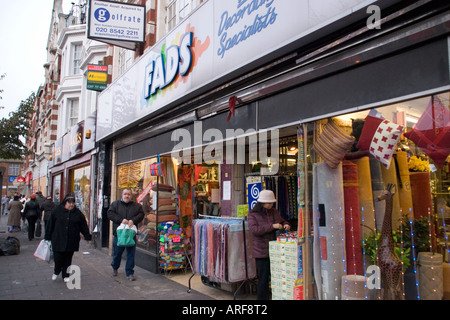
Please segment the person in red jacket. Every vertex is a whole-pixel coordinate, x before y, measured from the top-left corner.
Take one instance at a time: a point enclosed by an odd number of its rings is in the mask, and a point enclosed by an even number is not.
[[[273,207],[273,206],[276,201],[274,194],[270,189],[261,191],[257,202],[248,215],[248,222],[249,228],[253,236],[253,257],[255,258],[256,262],[258,280],[257,289],[257,300],[268,300],[270,296],[270,291],[269,287],[270,275],[269,242],[275,240],[276,240],[276,230],[290,230],[290,224],[282,218],[277,209]]]

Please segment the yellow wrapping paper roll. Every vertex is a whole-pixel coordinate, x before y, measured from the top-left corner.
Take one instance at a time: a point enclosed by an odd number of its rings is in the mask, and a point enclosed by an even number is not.
[[[400,214],[399,188],[398,184],[396,168],[396,163],[392,157],[390,167],[391,168],[387,169],[383,166],[379,166],[381,167],[383,182],[385,187],[390,183],[396,185],[395,193],[393,197],[392,221],[392,229],[395,230],[400,226],[401,215]]]
[[[443,283],[444,299],[446,300],[450,300],[450,267],[449,263],[444,263],[442,264],[443,270]]]
[[[363,226],[361,230],[361,236],[370,235],[371,230],[374,230],[375,228],[374,207],[370,166],[369,157],[362,157],[362,158],[352,161],[357,165],[358,169],[358,178],[360,211],[360,215],[361,223]]]
[[[407,214],[409,218],[409,211],[411,208],[412,217],[414,217],[413,212],[414,208],[413,207],[413,202],[411,189],[410,176],[408,165],[407,153],[404,151],[397,151],[397,160],[402,186],[397,189],[399,195],[400,207],[402,210],[403,214]]]

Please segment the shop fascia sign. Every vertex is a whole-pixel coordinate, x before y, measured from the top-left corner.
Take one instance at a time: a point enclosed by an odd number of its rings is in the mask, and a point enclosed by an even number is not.
[[[193,32],[187,32],[182,38],[179,46],[175,45],[169,46],[165,52],[166,53],[161,53],[145,67],[145,94],[144,98],[147,99],[157,92],[158,89],[162,89],[173,83],[177,75],[186,76],[189,72],[192,65],[193,55],[191,49],[193,38]]]
[[[109,1],[89,0],[89,10],[87,27],[88,29],[88,38],[132,50],[136,50],[136,44],[145,42],[145,6],[118,2]]]

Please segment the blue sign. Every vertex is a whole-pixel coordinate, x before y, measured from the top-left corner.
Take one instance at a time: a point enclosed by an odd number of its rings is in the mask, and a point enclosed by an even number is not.
[[[248,199],[249,211],[253,209],[254,205],[256,204],[259,197],[259,195],[262,189],[262,184],[260,183],[255,183],[251,184],[248,184],[247,187],[248,195]]]
[[[16,181],[17,177],[17,176],[9,176],[9,183],[13,183],[15,179]]]

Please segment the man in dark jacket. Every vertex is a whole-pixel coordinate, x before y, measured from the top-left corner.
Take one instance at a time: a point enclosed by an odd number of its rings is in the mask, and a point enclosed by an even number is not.
[[[134,225],[136,226],[144,219],[144,213],[142,205],[136,202],[132,201],[132,190],[126,187],[122,192],[122,198],[113,202],[110,206],[107,213],[108,218],[113,222],[113,233],[114,237],[113,242],[113,260],[111,264],[113,271],[113,276],[117,276],[117,271],[120,266],[122,255],[125,249],[127,249],[127,256],[125,270],[127,278],[131,281],[135,281],[134,273],[136,245],[130,247],[121,247],[117,246],[117,229],[121,223],[130,225],[130,227]]]
[[[61,204],[54,209],[48,222],[45,235],[45,240],[51,241],[55,264],[52,280],[56,280],[58,275],[62,272],[62,276],[65,282],[69,281],[69,275],[67,272],[68,267],[72,264],[72,259],[74,252],[79,250],[80,237],[80,233],[83,234],[85,240],[89,241],[92,237],[89,230],[85,216],[75,205],[75,198],[73,194],[67,194]]]
[[[36,200],[36,194],[31,194],[30,199],[25,205],[23,213],[24,217],[27,219],[28,223],[28,238],[30,241],[34,239],[35,233],[36,222],[41,219],[41,216],[42,212],[37,201]]]

